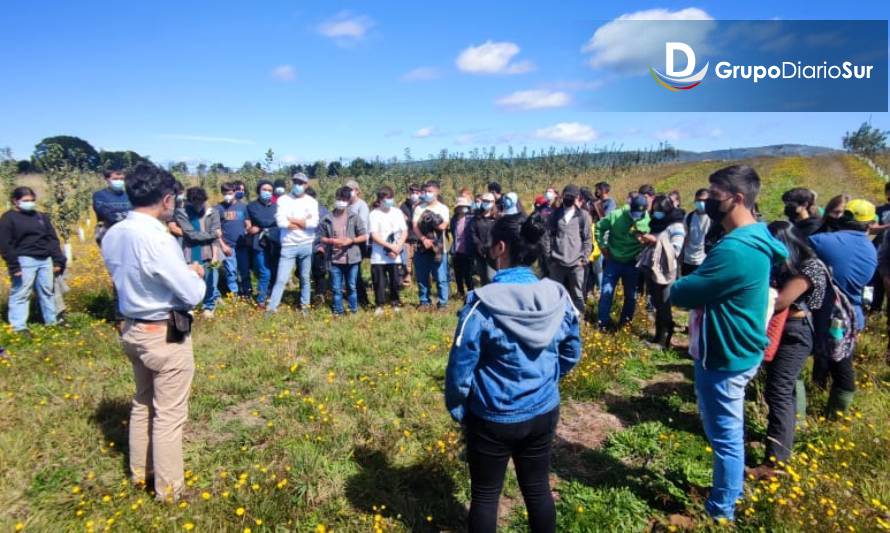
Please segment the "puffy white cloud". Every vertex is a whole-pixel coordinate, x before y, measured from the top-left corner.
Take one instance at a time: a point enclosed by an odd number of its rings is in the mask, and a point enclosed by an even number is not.
[[[418,67],[407,72],[400,77],[401,81],[411,82],[416,81],[426,81],[436,79],[442,76],[439,69],[434,67]]]
[[[275,79],[281,81],[293,81],[296,77],[296,69],[291,65],[280,65],[272,69],[271,76]]]
[[[414,132],[413,137],[416,138],[426,138],[432,136],[435,132],[435,128],[431,127],[423,127]]]
[[[478,46],[470,46],[462,51],[457,57],[455,62],[459,70],[469,73],[478,74],[518,74],[528,72],[535,68],[533,63],[529,61],[513,61],[514,57],[520,52],[520,48],[517,44],[510,42],[496,42],[489,40]]]
[[[528,90],[518,91],[497,99],[496,104],[500,107],[523,110],[529,110],[564,107],[571,102],[571,96],[565,92],[540,89],[536,90]]]
[[[374,21],[369,17],[362,15],[356,15],[348,11],[342,11],[327,21],[321,23],[318,27],[318,32],[322,35],[334,39],[337,44],[343,46],[347,46],[364,38],[370,28],[374,25]]]
[[[598,28],[581,50],[590,54],[589,64],[595,68],[604,68],[627,74],[641,74],[647,72],[649,65],[662,63],[664,59],[664,42],[678,39],[676,26],[653,24],[627,23],[633,21],[713,21],[713,17],[702,9],[696,8],[686,8],[675,11],[664,9],[651,9],[624,14]],[[698,53],[707,52],[706,38],[717,23],[706,24],[692,24],[684,26],[682,41],[688,44]]]
[[[592,142],[598,138],[599,134],[595,129],[588,125],[576,122],[563,122],[548,127],[537,129],[535,133],[536,138],[562,143],[581,143]]]

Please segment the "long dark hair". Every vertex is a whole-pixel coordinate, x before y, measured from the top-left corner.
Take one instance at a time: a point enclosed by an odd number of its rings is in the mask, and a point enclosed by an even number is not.
[[[815,252],[811,249],[802,233],[798,230],[794,224],[788,221],[774,221],[768,225],[768,230],[773,236],[784,244],[788,252],[788,255],[785,261],[785,266],[792,275],[799,275],[804,262],[816,258]]]
[[[545,223],[539,215],[527,216],[520,214],[502,216],[496,221],[491,230],[491,243],[504,242],[509,248],[510,266],[530,266],[536,262],[543,253],[543,240],[547,232]]]

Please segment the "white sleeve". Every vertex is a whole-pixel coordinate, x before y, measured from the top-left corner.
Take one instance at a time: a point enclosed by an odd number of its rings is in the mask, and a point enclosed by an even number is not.
[[[317,228],[319,224],[319,211],[317,202],[313,201],[314,202],[309,202],[307,207],[305,211],[305,225],[304,229],[308,230]]]
[[[160,279],[174,294],[181,301],[190,307],[194,307],[203,300],[206,287],[204,280],[188,267],[181,255],[179,246],[173,236],[168,235],[161,241],[152,241],[149,246],[143,259],[143,267],[148,275]]]
[[[288,201],[282,202],[285,196],[281,196],[278,201],[275,217],[278,228],[283,229],[288,229],[290,225],[288,218],[290,213],[287,205]]]

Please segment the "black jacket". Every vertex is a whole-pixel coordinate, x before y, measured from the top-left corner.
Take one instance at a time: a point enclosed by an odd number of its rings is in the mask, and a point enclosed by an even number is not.
[[[66,261],[66,257],[62,251],[56,231],[47,215],[36,211],[28,213],[12,209],[0,216],[0,252],[11,274],[19,272],[20,268],[18,257],[27,256],[39,259],[52,258],[54,265],[64,268]]]
[[[470,235],[472,239],[471,246],[474,247],[476,255],[483,258],[487,256],[490,245],[490,232],[497,219],[490,217],[485,217],[481,215],[477,215],[471,220],[470,231]]]

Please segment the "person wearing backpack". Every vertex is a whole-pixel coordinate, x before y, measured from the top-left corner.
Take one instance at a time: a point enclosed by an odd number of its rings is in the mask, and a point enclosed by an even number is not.
[[[706,435],[713,450],[713,483],[705,508],[714,520],[734,520],[736,502],[744,492],[744,402],[746,385],[756,375],[768,343],[766,328],[769,294],[769,279],[772,266],[786,259],[787,251],[783,244],[770,235],[765,224],[758,223],[753,212],[760,186],[760,179],[753,167],[734,165],[718,170],[709,177],[710,184],[706,212],[713,221],[725,229],[726,236],[716,244],[696,271],[676,281],[671,288],[670,300],[674,305],[691,310],[689,350],[694,360],[695,386],[699,410]]]
[[[670,196],[662,194],[656,197],[653,203],[652,219],[650,223],[650,232],[639,237],[640,241],[645,247],[638,260],[636,266],[646,277],[647,291],[651,296],[655,312],[655,334],[652,343],[659,348],[665,350],[670,348],[675,326],[672,315],[669,297],[671,286],[679,274],[679,259],[686,235],[684,225],[684,211],[676,206]]]
[[[768,225],[769,233],[785,245],[789,255],[783,264],[773,270],[771,283],[778,291],[773,314],[780,313],[787,309],[788,313],[780,338],[777,350],[771,361],[765,364],[766,374],[765,397],[769,410],[764,464],[749,472],[757,478],[772,477],[775,468],[781,462],[787,462],[792,452],[796,425],[795,414],[805,413],[806,399],[800,375],[815,344],[814,316],[822,307],[831,281],[826,268],[808,245],[800,228],[789,221],[777,221]]]
[[[701,265],[706,256],[706,238],[712,226],[712,222],[705,212],[705,204],[708,197],[708,189],[702,188],[695,192],[695,209],[686,215],[684,221],[686,235],[682,256],[681,276],[685,276],[692,273]]]
[[[869,227],[876,222],[876,206],[864,199],[854,199],[846,204],[844,214],[836,223],[836,231],[812,235],[809,239],[810,244],[817,255],[830,270],[834,284],[851,305],[853,314],[851,327],[853,331],[842,333],[843,337],[850,335],[855,343],[855,336],[866,326],[862,300],[863,289],[872,278],[878,264],[876,251],[868,236]],[[814,364],[813,377],[817,385],[824,387],[830,374],[832,380],[828,403],[826,407],[826,415],[833,418],[839,412],[845,412],[852,403],[855,390],[855,376],[852,359],[852,345],[846,348],[850,353],[839,353],[835,350],[829,353],[817,346]],[[843,306],[839,305],[830,318],[832,322],[843,319]],[[827,328],[817,325],[817,331],[827,332]],[[842,298],[838,298],[839,303],[844,303]]]

